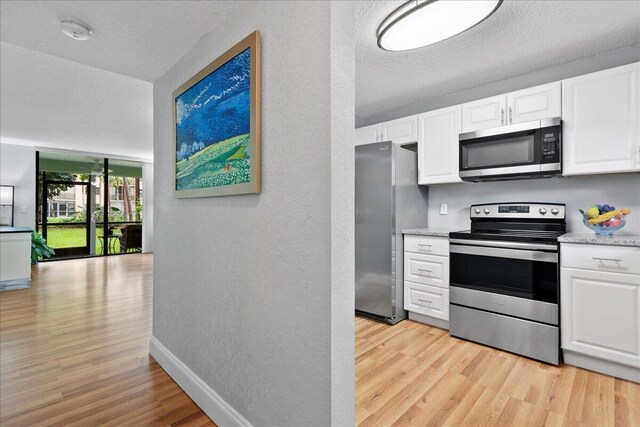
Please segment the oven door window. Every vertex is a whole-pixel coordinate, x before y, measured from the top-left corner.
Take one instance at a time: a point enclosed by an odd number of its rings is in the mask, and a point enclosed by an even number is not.
[[[482,142],[468,141],[461,146],[462,164],[462,169],[467,170],[524,165],[536,163],[535,134],[533,134],[515,136],[498,140],[494,139]]]
[[[451,286],[463,287],[483,291],[507,295],[539,301],[553,303],[558,303],[558,280],[557,263],[475,255],[451,253],[451,269],[450,274]]]

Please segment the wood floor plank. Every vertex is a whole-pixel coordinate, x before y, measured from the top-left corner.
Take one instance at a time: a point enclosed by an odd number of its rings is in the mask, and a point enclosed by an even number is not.
[[[134,426],[215,425],[148,354],[148,343],[151,331],[152,286],[152,255],[132,254],[122,256],[41,263],[33,269],[31,288],[0,293],[0,425],[8,426],[130,425]]]
[[[394,326],[385,325],[375,328],[367,325],[376,321],[358,317],[356,322],[357,346],[367,348],[356,359],[356,402],[357,422],[359,426],[498,426],[520,427],[567,426],[640,426],[640,385],[567,365],[553,366],[509,353],[451,337],[443,330],[411,321],[404,321]],[[363,328],[363,333],[358,335],[358,328]]]
[[[7,426],[128,425],[132,426],[215,425],[148,354],[152,300],[151,255],[137,255],[43,263],[34,270],[32,288],[0,293],[0,425]],[[555,367],[449,336],[447,331],[411,321],[404,321],[392,326],[358,316],[356,320],[356,423],[361,426],[495,426],[640,426],[640,385],[569,366]]]

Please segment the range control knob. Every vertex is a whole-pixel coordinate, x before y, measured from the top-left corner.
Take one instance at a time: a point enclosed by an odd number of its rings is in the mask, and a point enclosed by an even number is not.
[[[558,215],[559,211],[558,209],[554,207],[554,208],[551,209],[551,213],[554,215]]]
[[[475,211],[474,209],[475,214],[479,215],[481,213],[481,209],[479,208],[475,208]]]
[[[540,207],[539,212],[541,215],[545,215],[547,212],[546,208],[541,208]]]
[[[490,209],[489,208],[485,208],[484,211],[484,212],[487,216],[490,212]]]

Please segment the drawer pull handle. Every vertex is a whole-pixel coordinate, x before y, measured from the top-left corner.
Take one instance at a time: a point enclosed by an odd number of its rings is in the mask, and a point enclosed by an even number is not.
[[[429,248],[433,246],[430,244],[418,244],[419,247],[427,247]]]
[[[419,272],[426,272],[430,274],[432,270],[422,269],[418,269]]]
[[[425,303],[432,304],[432,301],[429,300],[419,299],[420,302]]]
[[[619,262],[623,261],[620,259],[604,258],[598,257],[594,257],[591,259],[602,261],[606,261]]]

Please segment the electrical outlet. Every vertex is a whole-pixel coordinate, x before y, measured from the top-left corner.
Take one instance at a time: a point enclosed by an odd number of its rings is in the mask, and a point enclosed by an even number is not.
[[[21,206],[20,211],[22,214],[26,214],[27,212],[27,207],[25,206]]]
[[[441,203],[440,206],[440,215],[447,215],[447,210],[448,208],[447,203]]]

